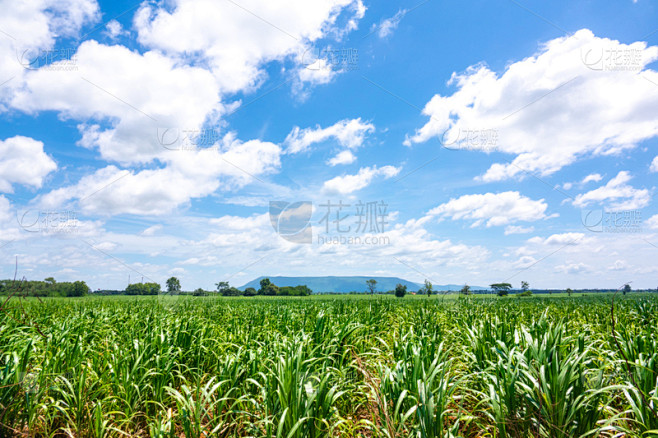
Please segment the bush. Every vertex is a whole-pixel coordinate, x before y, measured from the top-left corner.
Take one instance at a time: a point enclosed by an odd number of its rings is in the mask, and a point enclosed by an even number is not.
[[[395,290],[395,296],[399,298],[401,298],[405,296],[407,292],[407,287],[401,284],[397,284]]]

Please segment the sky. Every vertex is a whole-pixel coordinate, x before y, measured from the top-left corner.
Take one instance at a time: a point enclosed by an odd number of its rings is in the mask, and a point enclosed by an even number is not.
[[[122,289],[131,282],[179,278],[184,290],[213,289],[220,280],[239,286],[259,276],[397,276],[411,281],[470,285],[528,281],[531,288],[658,288],[658,209],[653,200],[658,169],[658,12],[656,2],[624,0],[618,2],[502,0],[369,2],[365,0],[180,0],[143,2],[79,0],[0,2],[0,278],[83,280],[93,289]]]

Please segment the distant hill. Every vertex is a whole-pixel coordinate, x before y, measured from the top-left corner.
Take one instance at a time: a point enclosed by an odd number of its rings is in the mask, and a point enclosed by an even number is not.
[[[377,291],[381,292],[384,291],[394,290],[397,284],[406,285],[409,291],[417,291],[424,285],[395,277],[346,276],[301,277],[267,276],[276,286],[289,286],[306,285],[315,293],[329,292],[331,293],[366,292],[366,280],[373,279],[377,280]],[[434,290],[439,291],[446,291],[450,290],[457,291],[461,289],[463,285],[447,284],[449,285],[434,285]],[[249,287],[259,289],[261,280],[267,277],[259,277],[238,288],[243,290]],[[471,289],[475,290],[480,289],[489,289],[477,286],[472,286]]]

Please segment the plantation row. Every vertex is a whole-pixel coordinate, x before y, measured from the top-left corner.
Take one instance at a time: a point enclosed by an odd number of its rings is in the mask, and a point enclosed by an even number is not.
[[[397,300],[391,296],[292,298],[90,297],[79,299],[12,300],[0,317],[0,436],[65,436],[88,437],[127,436],[175,437],[240,436],[271,437],[412,437],[481,436],[512,437],[651,436],[658,427],[656,386],[658,371],[657,321],[658,297],[618,297],[612,318],[611,297],[502,299],[467,298],[445,301],[435,297]]]

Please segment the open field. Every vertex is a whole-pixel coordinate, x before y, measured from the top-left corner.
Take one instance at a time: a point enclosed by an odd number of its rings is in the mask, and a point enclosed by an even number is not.
[[[658,369],[658,296],[616,296],[613,325],[610,294],[584,297],[464,298],[365,296],[325,296],[303,298],[137,297],[96,297],[13,301],[0,317],[0,419],[2,436],[153,436],[357,437],[531,436],[554,437],[601,436],[650,436],[658,426],[656,386]]]

